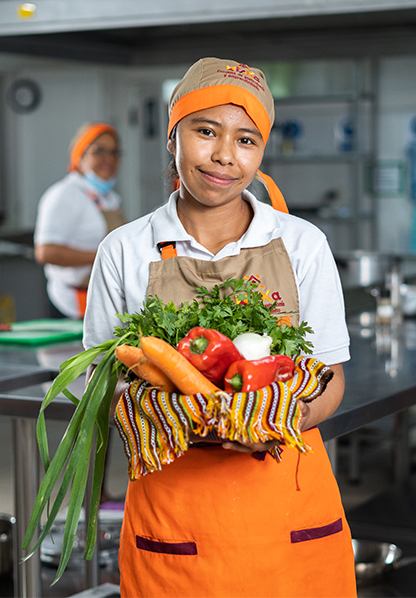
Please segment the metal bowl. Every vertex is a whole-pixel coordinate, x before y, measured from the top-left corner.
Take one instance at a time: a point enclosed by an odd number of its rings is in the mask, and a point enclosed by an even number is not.
[[[0,576],[9,574],[11,571],[13,563],[13,556],[12,552],[13,542],[13,526],[15,523],[15,519],[13,516],[2,513],[0,513]]]
[[[352,541],[355,560],[355,568],[357,580],[359,582],[372,580],[392,568],[398,562],[402,555],[402,551],[397,545],[390,543],[367,540],[359,540],[353,539]]]
[[[416,316],[416,284],[401,284],[400,290],[402,310],[405,316]]]
[[[393,261],[393,256],[375,252],[360,250],[353,250],[353,251],[337,253],[335,257],[336,262],[340,270],[341,277],[345,285],[351,287],[368,287],[379,283],[383,283],[387,274],[391,268]]]

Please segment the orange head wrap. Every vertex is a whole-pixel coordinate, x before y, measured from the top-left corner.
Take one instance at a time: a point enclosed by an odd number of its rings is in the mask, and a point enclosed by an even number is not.
[[[70,154],[70,162],[68,168],[69,172],[78,170],[81,159],[88,148],[95,141],[102,135],[106,133],[113,135],[116,139],[118,137],[116,129],[110,125],[105,123],[93,123],[82,127],[80,131],[77,134],[71,145]]]
[[[274,120],[274,100],[262,71],[234,61],[215,58],[202,58],[192,65],[175,88],[172,94],[169,106],[168,138],[180,120],[191,113],[225,104],[234,104],[242,107],[258,128],[264,141],[267,142]],[[273,207],[281,211],[288,211],[283,195],[271,177],[264,174],[259,169],[257,176],[267,189]]]

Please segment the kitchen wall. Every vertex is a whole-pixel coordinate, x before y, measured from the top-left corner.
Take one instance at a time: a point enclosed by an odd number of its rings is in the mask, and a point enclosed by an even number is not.
[[[411,139],[410,128],[410,122],[416,115],[416,57],[404,57],[400,58],[386,58],[380,61],[378,93],[379,99],[378,155],[381,165],[385,164],[387,180],[377,201],[378,216],[378,236],[379,248],[384,251],[407,252],[411,244],[410,234],[411,224],[415,209],[410,202],[409,175],[409,164],[406,157],[406,149]],[[400,179],[395,186],[395,177]]]
[[[153,69],[151,73],[141,73],[139,69],[107,68],[66,62],[34,60],[4,55],[0,57],[0,72],[3,94],[1,106],[4,135],[3,178],[0,182],[2,195],[0,203],[6,206],[7,218],[1,229],[33,229],[38,201],[45,189],[65,174],[68,160],[68,146],[77,128],[87,121],[108,121],[116,126],[121,135],[123,154],[119,175],[118,190],[124,199],[124,209],[128,220],[135,218],[163,202],[159,165],[161,161],[159,98],[161,81],[167,76],[162,70]],[[37,83],[41,91],[41,102],[34,111],[24,114],[15,113],[7,99],[7,93],[14,81],[28,78]],[[145,115],[144,108],[150,98],[155,98],[155,129],[149,132],[149,127],[142,126]]]
[[[167,161],[164,132],[166,107],[162,95],[163,81],[176,79],[183,73],[185,66],[164,68],[108,67],[49,60],[34,60],[0,54],[0,74],[2,78],[4,94],[15,79],[27,77],[36,81],[42,89],[42,102],[36,110],[27,114],[17,114],[3,101],[3,124],[5,131],[5,179],[3,191],[8,207],[7,228],[33,228],[38,200],[44,190],[65,173],[68,143],[78,126],[88,120],[110,120],[120,129],[124,153],[119,180],[119,190],[122,195],[128,220],[137,217],[161,204],[166,194],[164,174]],[[280,181],[292,206],[319,203],[325,190],[338,189],[337,205],[342,214],[347,214],[349,204],[355,201],[366,210],[374,178],[379,182],[376,204],[378,227],[377,242],[380,249],[404,251],[408,248],[411,210],[406,183],[399,191],[389,194],[394,176],[394,162],[405,167],[405,148],[409,138],[409,121],[415,112],[416,80],[412,75],[415,71],[416,57],[382,58],[376,64],[376,89],[378,100],[374,105],[377,114],[375,148],[382,167],[376,172],[366,166],[361,196],[356,198],[356,188],[351,180],[351,172],[341,163],[317,164],[296,163],[268,164],[267,170]],[[283,95],[347,93],[354,81],[353,61],[303,61],[296,63],[276,63],[277,75],[272,78],[276,94]],[[333,128],[324,134],[322,107],[327,115],[338,108],[328,105],[309,107],[299,106],[278,106],[278,117],[300,115],[310,129],[313,145],[306,151],[325,151],[336,142]],[[335,250],[351,248],[351,223],[337,224],[322,220],[317,222],[327,233]],[[371,248],[371,234],[366,224],[362,224],[358,247]],[[364,70],[364,88],[368,88],[370,79],[367,66]]]

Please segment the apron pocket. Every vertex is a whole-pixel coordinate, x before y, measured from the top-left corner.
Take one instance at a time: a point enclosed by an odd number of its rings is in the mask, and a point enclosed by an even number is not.
[[[183,555],[198,555],[196,542],[164,542],[151,539],[136,534],[136,545],[138,549],[162,554]]]
[[[341,532],[343,528],[342,521],[341,517],[335,521],[331,523],[324,526],[316,527],[312,528],[293,531],[290,531],[291,543],[295,543],[307,541],[321,538]]]

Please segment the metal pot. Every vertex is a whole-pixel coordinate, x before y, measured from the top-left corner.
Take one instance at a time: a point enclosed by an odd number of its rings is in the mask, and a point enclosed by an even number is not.
[[[375,284],[384,282],[387,272],[390,270],[393,258],[389,255],[373,252],[358,250],[340,253],[335,256],[336,262],[340,270],[341,278],[346,286],[355,287],[367,287]]]
[[[15,522],[15,518],[6,514],[0,513],[0,576],[6,575],[10,573],[12,569],[13,559],[13,553],[12,555],[13,547],[12,539],[13,531],[13,525]]]
[[[400,292],[402,309],[403,314],[407,316],[412,316],[416,315],[416,284],[401,284],[400,288]]]
[[[402,552],[400,548],[394,544],[367,540],[358,540],[352,539],[355,562],[355,566],[357,581],[367,581],[375,578],[381,575],[387,568],[400,559]]]
[[[402,554],[402,550],[395,544],[370,540],[359,540],[353,539],[352,541],[355,560],[355,570],[358,583],[365,583],[370,582],[387,572],[401,568],[416,563],[416,556],[412,556],[401,558]]]

